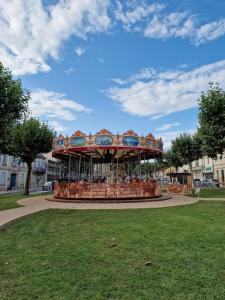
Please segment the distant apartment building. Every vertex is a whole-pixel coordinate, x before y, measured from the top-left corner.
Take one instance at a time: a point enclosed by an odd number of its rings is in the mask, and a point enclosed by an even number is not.
[[[5,191],[18,191],[22,192],[24,189],[26,177],[27,168],[25,163],[21,161],[21,159],[11,156],[3,154],[0,154],[0,192]],[[47,181],[54,181],[60,178],[60,164],[58,160],[54,158],[52,158],[51,153],[45,155],[39,154],[35,160],[32,165],[32,171],[30,185],[30,189],[35,191],[36,190],[41,190],[43,185]]]
[[[0,191],[15,190],[15,189],[20,190],[24,188],[25,181],[26,175],[26,168],[25,163],[22,162],[17,158],[7,155],[0,154]]]
[[[217,158],[218,159],[214,160],[206,156],[200,159],[193,162],[192,161],[193,178],[196,179],[217,179],[222,184],[220,185],[225,185],[225,151],[222,156]],[[190,172],[190,169],[188,165],[185,165],[178,169],[178,172]]]
[[[224,154],[220,159],[219,157],[216,161],[215,159],[214,166],[214,178],[218,180],[219,180],[219,182],[223,185],[225,185],[225,152]]]
[[[61,176],[61,164],[60,160],[53,157],[52,156],[52,152],[45,154],[44,155],[47,166],[46,171],[46,177],[47,181],[57,181]]]
[[[210,158],[206,156],[204,156],[204,157],[200,159],[193,162],[192,161],[192,165],[193,175],[194,179],[204,179],[202,178],[209,179],[213,179],[214,175],[213,164],[213,160]]]

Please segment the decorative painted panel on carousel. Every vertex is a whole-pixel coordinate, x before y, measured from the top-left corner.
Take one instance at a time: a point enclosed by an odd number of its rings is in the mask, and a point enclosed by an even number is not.
[[[61,139],[57,141],[57,145],[60,147],[64,146],[64,140]]]
[[[103,146],[112,145],[113,141],[112,137],[108,136],[104,135],[106,136],[101,135],[103,136],[97,136],[95,140],[95,142],[98,146],[99,145]]]
[[[139,142],[138,138],[133,136],[125,136],[124,138],[123,136],[122,142],[124,146],[138,146]]]
[[[83,146],[86,144],[86,140],[85,137],[72,137],[71,141],[71,145],[73,146],[80,147],[78,146]]]

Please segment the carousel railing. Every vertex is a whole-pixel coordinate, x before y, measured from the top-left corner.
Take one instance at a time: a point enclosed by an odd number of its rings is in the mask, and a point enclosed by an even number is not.
[[[101,199],[108,198],[134,198],[141,197],[139,198],[150,197],[157,197],[161,196],[161,185],[159,181],[150,180],[145,182],[143,181],[122,182],[113,184],[103,183],[71,182],[59,182],[55,184],[54,191],[54,197],[59,198],[75,199],[77,198],[90,199],[103,198]]]

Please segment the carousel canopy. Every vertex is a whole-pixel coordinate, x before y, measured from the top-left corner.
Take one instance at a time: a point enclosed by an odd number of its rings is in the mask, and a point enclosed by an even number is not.
[[[71,137],[59,135],[55,140],[53,147],[53,156],[62,159],[67,159],[71,155],[78,159],[81,157],[85,160],[89,160],[91,159],[95,162],[108,163],[117,161],[120,162],[132,160],[157,158],[162,155],[163,149],[163,144],[162,139],[155,139],[153,135],[150,133],[146,136],[138,136],[132,129],[122,134],[114,134],[106,129],[102,129],[102,130],[93,135],[91,133],[88,135],[78,130]]]

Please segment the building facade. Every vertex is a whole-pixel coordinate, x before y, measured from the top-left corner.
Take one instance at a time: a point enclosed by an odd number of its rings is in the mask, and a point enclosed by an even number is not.
[[[21,190],[24,188],[26,175],[26,165],[17,158],[7,155],[0,154],[0,191],[17,190]]]
[[[44,155],[47,166],[46,167],[46,180],[49,181],[56,181],[61,178],[61,164],[60,160],[53,157],[52,156],[52,152],[45,154]]]
[[[18,191],[22,192],[24,190],[27,170],[26,164],[19,159],[19,158],[7,155],[0,154],[0,192],[7,191]],[[36,190],[41,190],[43,185],[46,181],[46,166],[45,159],[42,155],[38,155],[38,156],[35,160],[32,165],[32,169],[30,185],[30,189],[35,191]]]
[[[225,186],[225,151],[222,156],[217,158],[218,159],[214,160],[206,156],[200,159],[193,162],[192,161],[193,178],[196,179],[215,179],[219,181],[222,186]],[[188,165],[185,165],[178,169],[178,172],[190,172],[190,169]]]
[[[11,191],[15,191],[22,192],[24,191],[27,169],[26,164],[18,158],[12,156],[0,154],[0,192]],[[35,160],[32,165],[32,170],[30,184],[30,191],[37,191],[42,190],[43,185],[47,181],[55,181],[59,179],[61,175],[61,165],[59,159],[52,158],[51,152],[47,154],[39,154]]]

